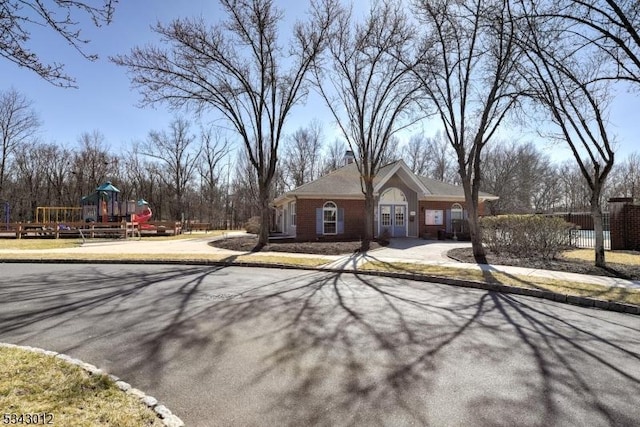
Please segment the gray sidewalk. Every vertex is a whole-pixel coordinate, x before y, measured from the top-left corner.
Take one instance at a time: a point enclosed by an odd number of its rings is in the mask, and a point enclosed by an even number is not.
[[[377,261],[385,263],[410,263],[430,265],[436,265],[449,268],[469,269],[491,273],[502,273],[508,275],[531,277],[546,278],[579,283],[586,283],[612,287],[620,287],[640,289],[640,281],[634,281],[611,277],[589,275],[565,272],[509,266],[462,263],[447,257],[447,251],[456,248],[472,247],[469,242],[453,242],[431,241],[419,239],[406,238],[404,239],[393,239],[388,247],[372,250],[365,254],[350,254],[342,257],[327,265],[328,268],[344,269],[350,271],[355,271],[364,264],[371,261]]]
[[[482,265],[457,262],[446,255],[448,251],[454,248],[471,247],[469,242],[432,241],[413,238],[393,239],[389,246],[369,251],[365,254],[352,254],[341,256],[334,256],[276,252],[262,252],[251,254],[257,257],[285,257],[326,259],[327,263],[322,267],[334,269],[343,269],[347,271],[357,271],[365,262],[378,261],[386,263],[410,263],[432,265],[454,268],[469,269],[491,273],[499,272],[510,275],[545,278],[614,287],[622,287],[640,289],[640,282],[615,278],[518,267],[495,265]],[[177,240],[145,241],[130,240],[107,242],[89,242],[79,247],[71,248],[36,250],[22,250],[0,249],[0,260],[3,254],[11,253],[32,254],[36,260],[39,254],[62,254],[69,256],[84,254],[121,254],[125,261],[128,254],[172,254],[181,255],[190,254],[195,256],[216,254],[230,257],[244,253],[213,247],[208,244],[211,240],[244,235],[244,232],[231,232],[226,236],[215,237],[204,234],[194,234],[192,239]]]

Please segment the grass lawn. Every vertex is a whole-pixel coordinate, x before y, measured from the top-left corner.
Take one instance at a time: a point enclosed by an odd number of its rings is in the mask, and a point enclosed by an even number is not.
[[[266,265],[271,264],[281,264],[293,266],[310,267],[315,267],[327,264],[330,260],[319,257],[315,258],[303,257],[255,255],[256,254],[240,255],[232,257],[222,254],[181,254],[177,253],[139,254],[81,254],[51,253],[39,253],[36,255],[29,253],[10,253],[1,255],[4,261],[17,260],[69,260],[94,261],[98,263],[105,260],[116,261],[122,260],[127,261],[146,261],[199,262],[213,262],[217,261],[234,262],[244,262],[261,263]]]
[[[83,240],[79,239],[53,239],[49,238],[45,239],[27,238],[25,239],[0,239],[0,249],[23,250],[44,250],[48,249],[71,248],[80,246]]]
[[[47,238],[26,238],[20,239],[4,238],[0,240],[0,249],[21,250],[36,250],[59,249],[78,247],[82,244],[82,239],[78,238],[63,238],[59,239]],[[206,237],[216,237],[224,234],[226,230],[214,230],[206,233],[202,232],[196,232],[177,235],[146,236],[142,237],[141,241],[159,241],[182,240]],[[87,242],[114,241],[114,239],[91,239],[87,238]],[[138,240],[135,236],[132,240]]]
[[[637,266],[640,268],[640,252],[631,253],[633,252],[619,252],[605,251],[605,259],[607,263],[622,264],[632,266]],[[593,262],[595,257],[593,249],[578,249],[564,252],[561,257],[568,259],[572,259],[590,262]]]
[[[207,232],[202,232],[198,231],[194,232],[186,232],[182,234],[174,235],[170,234],[166,235],[143,235],[141,240],[146,241],[155,241],[178,240],[182,240],[198,238],[211,237],[217,237],[229,232],[228,230],[214,230]],[[133,238],[137,240],[137,237]]]
[[[368,270],[407,273],[418,273],[432,276],[485,282],[532,289],[546,290],[562,294],[595,298],[608,301],[640,305],[640,290],[616,287],[607,287],[594,284],[570,282],[559,280],[528,276],[508,275],[497,272],[486,273],[475,269],[469,269],[445,267],[434,265],[420,265],[409,263],[387,263],[374,261],[367,263],[360,268],[364,270]]]
[[[137,398],[120,390],[111,379],[104,375],[92,375],[80,368],[54,357],[14,348],[0,347],[0,406],[3,414],[38,414],[51,424],[59,426],[117,426],[130,427],[163,425],[157,415]],[[38,421],[30,424],[45,424],[40,417]],[[28,424],[28,419],[13,424]]]

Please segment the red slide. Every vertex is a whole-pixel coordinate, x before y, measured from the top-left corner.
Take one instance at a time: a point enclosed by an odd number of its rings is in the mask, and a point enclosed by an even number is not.
[[[145,207],[141,212],[136,214],[136,221],[141,224],[144,223],[148,222],[148,220],[152,217],[152,213],[151,209],[147,206],[145,206]]]
[[[146,223],[149,221],[153,214],[148,203],[143,199],[142,199],[137,202],[136,214],[135,215],[135,221],[139,223],[140,229],[146,230],[153,229],[156,227]]]

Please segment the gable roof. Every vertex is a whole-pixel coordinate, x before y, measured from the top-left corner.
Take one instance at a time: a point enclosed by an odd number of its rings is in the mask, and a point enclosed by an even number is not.
[[[298,187],[273,200],[276,204],[282,201],[296,197],[305,198],[351,198],[360,199],[364,198],[360,182],[360,174],[355,163],[351,163],[333,171],[313,181]],[[402,160],[398,160],[380,168],[374,180],[374,188],[376,192],[393,176],[397,174],[402,177],[404,181],[410,180],[413,187],[418,189],[418,199],[447,200],[464,200],[464,192],[462,187],[414,174]],[[480,191],[479,198],[487,200],[497,199],[499,197]]]

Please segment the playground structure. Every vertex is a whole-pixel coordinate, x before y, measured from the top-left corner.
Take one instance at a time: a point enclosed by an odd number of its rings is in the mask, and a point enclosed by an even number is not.
[[[52,206],[36,207],[35,222],[11,224],[7,214],[5,230],[0,230],[1,234],[15,234],[15,238],[30,237],[53,237],[57,238],[65,236],[95,237],[115,237],[126,238],[136,236],[140,237],[141,233],[154,234],[180,234],[182,230],[180,222],[149,222],[153,214],[148,202],[143,199],[120,201],[121,192],[110,182],[99,185],[92,194],[82,198],[80,207],[58,207]]]

